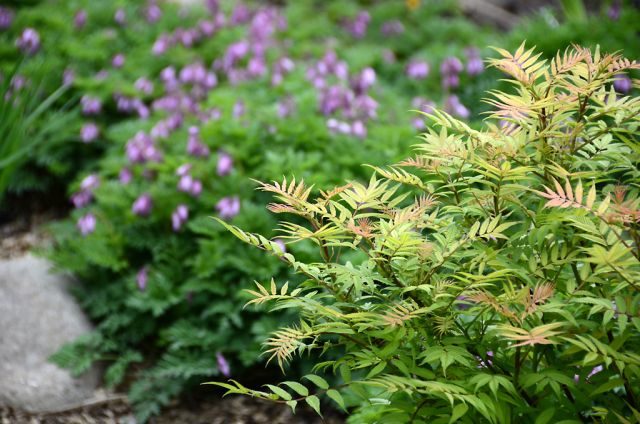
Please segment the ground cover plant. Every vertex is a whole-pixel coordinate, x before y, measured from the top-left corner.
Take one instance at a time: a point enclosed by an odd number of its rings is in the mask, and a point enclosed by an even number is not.
[[[431,75],[427,61],[410,58],[411,63],[389,62],[387,69],[376,69],[384,50],[378,46],[364,53],[356,48],[360,35],[342,15],[329,22],[346,45],[338,50],[329,42],[304,39],[306,28],[291,28],[289,22],[308,12],[305,8],[241,7],[225,11],[212,1],[206,14],[192,15],[193,27],[167,27],[135,58],[143,63],[143,73],[125,75],[131,54],[125,54],[124,64],[87,88],[80,105],[90,130],[82,133],[90,144],[102,144],[104,158],[69,189],[75,208],[71,219],[53,227],[58,245],[50,256],[62,268],[70,270],[85,283],[77,288],[80,301],[98,326],[96,333],[60,351],[53,360],[80,373],[94,361],[108,361],[106,384],[117,385],[132,365],[141,368],[129,392],[142,420],[183,390],[213,375],[239,374],[258,360],[259,342],[287,316],[271,317],[240,308],[247,299],[241,291],[257,273],[264,277],[286,271],[277,261],[265,261],[251,249],[240,248],[208,217],[212,214],[266,234],[277,224],[260,206],[267,198],[256,192],[247,177],[266,179],[293,172],[330,184],[366,174],[362,162],[385,163],[406,149],[422,120],[413,121],[404,111],[414,107],[430,108],[428,101],[411,94],[394,97],[383,74],[404,80],[408,88],[429,82],[438,101],[451,100],[452,112],[468,117],[470,112],[453,93],[483,76],[483,65],[475,49],[469,57],[449,58],[442,74]],[[393,11],[396,15],[414,18],[401,2]],[[395,37],[403,24],[394,22],[389,37]],[[443,94],[439,87],[445,77],[449,86]],[[113,108],[124,108],[116,118],[110,116]],[[428,12],[436,16],[443,6],[438,6]],[[384,23],[367,24],[380,31]],[[131,94],[113,93],[114,86]],[[476,68],[464,69],[474,61]]]
[[[107,363],[106,383],[111,386],[130,380],[130,396],[142,421],[185,389],[217,375],[239,376],[258,361],[259,344],[271,330],[296,315],[274,316],[242,307],[248,298],[242,291],[254,279],[291,278],[280,262],[238,245],[208,217],[214,215],[277,241],[276,220],[261,208],[269,196],[256,191],[249,178],[269,180],[292,174],[326,187],[352,178],[369,179],[364,163],[380,165],[400,159],[426,121],[407,110],[441,108],[475,126],[488,106],[479,102],[482,91],[496,86],[497,71],[484,69],[482,58],[498,38],[508,45],[525,38],[546,36],[553,23],[556,44],[567,45],[577,33],[590,43],[599,36],[608,49],[635,48],[624,28],[639,14],[632,8],[624,9],[617,20],[594,18],[590,22],[559,23],[542,16],[524,29],[503,37],[463,19],[455,2],[316,2],[291,2],[282,8],[263,4],[205,1],[206,8],[188,9],[153,1],[77,2],[43,1],[33,8],[0,9],[0,40],[2,72],[24,57],[23,79],[13,78],[14,83],[44,81],[53,93],[62,83],[68,87],[59,104],[76,104],[68,142],[19,169],[14,186],[33,187],[44,182],[43,171],[62,176],[74,209],[69,219],[52,227],[57,245],[49,255],[59,267],[73,272],[83,283],[77,287],[78,298],[97,326],[95,333],[62,350],[53,359],[79,373],[96,361]],[[303,245],[279,246],[300,258],[312,259],[312,248]],[[589,29],[597,19],[602,35]],[[544,46],[546,52],[555,51],[556,45]]]
[[[640,65],[621,56],[575,46],[547,61],[523,44],[514,53],[496,48],[501,57],[489,62],[508,76],[511,90],[490,92],[491,115],[479,132],[445,112],[434,111],[414,155],[394,165],[376,168],[368,183],[355,181],[312,195],[312,188],[296,180],[260,184],[260,189],[276,196],[268,210],[297,218],[280,223],[282,238],[291,243],[312,243],[319,252],[314,262],[299,260],[269,240],[218,219],[235,237],[280,259],[303,277],[305,282],[291,285],[276,278],[257,284],[247,305],[269,305],[274,310],[293,309],[300,312],[300,321],[277,330],[265,343],[267,356],[284,369],[293,357],[315,351],[328,355],[317,362],[312,375],[253,391],[234,380],[215,383],[230,392],[289,404],[293,409],[301,401],[321,412],[319,395],[329,398],[342,408],[351,407],[350,422],[475,422],[510,423],[637,422],[640,418],[640,196],[640,97],[617,95],[614,87]],[[323,377],[339,375],[332,385]]]

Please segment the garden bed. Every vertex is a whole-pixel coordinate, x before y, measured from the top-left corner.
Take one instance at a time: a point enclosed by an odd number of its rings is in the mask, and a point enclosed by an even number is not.
[[[629,76],[635,65],[603,62],[612,73],[593,74],[598,90],[610,90],[609,98],[576,84],[547,88],[556,98],[537,99],[540,76],[525,69],[559,55],[549,73],[565,73],[601,59],[601,52],[624,49],[630,60],[640,55],[635,29],[640,13],[630,2],[551,1],[422,1],[230,2],[209,0],[189,8],[154,0],[113,2],[44,0],[12,9],[0,8],[0,71],[4,78],[4,110],[25,112],[0,116],[0,130],[11,135],[2,147],[19,159],[9,167],[0,167],[0,258],[17,258],[33,248],[75,278],[72,289],[96,330],[61,348],[50,360],[78,375],[98,364],[105,367],[104,387],[128,394],[51,414],[30,415],[6,408],[0,411],[2,420],[44,422],[115,422],[136,416],[140,422],[315,422],[310,410],[320,408],[318,397],[291,381],[276,386],[280,373],[250,384],[265,362],[263,342],[280,347],[277,359],[290,380],[300,380],[340,406],[344,401],[334,385],[349,394],[346,408],[363,421],[388,413],[438,415],[484,413],[478,402],[500,410],[487,399],[469,401],[453,388],[441,396],[460,401],[453,412],[445,404],[425,409],[394,393],[417,388],[402,380],[372,382],[389,390],[375,395],[349,386],[345,370],[324,380],[308,373],[320,357],[336,364],[364,346],[368,346],[352,364],[365,381],[386,370],[394,377],[431,379],[444,368],[445,374],[433,384],[449,383],[470,372],[480,379],[487,364],[499,363],[508,379],[488,384],[495,397],[498,385],[511,394],[525,392],[520,386],[510,391],[512,357],[502,338],[483,350],[463,343],[477,318],[507,325],[479,310],[480,294],[458,284],[463,280],[483,289],[483,272],[504,272],[513,292],[550,297],[548,281],[568,281],[556,301],[572,289],[570,279],[589,278],[598,263],[548,270],[570,245],[583,254],[594,234],[574,243],[568,224],[544,234],[562,213],[546,211],[540,198],[524,196],[559,183],[550,206],[576,206],[560,195],[597,189],[580,213],[616,194],[618,210],[635,211],[634,192],[612,186],[614,182],[635,187],[633,168],[609,169],[604,165],[634,160],[632,116],[603,139],[587,116],[594,111],[601,127],[621,118],[606,108],[638,87]],[[309,337],[288,346],[319,315],[328,323],[337,318],[326,310],[341,311],[341,320],[359,307],[364,321],[348,323],[361,329],[335,346],[342,333],[316,335],[332,354],[305,356],[290,369],[284,366],[296,350],[321,350]],[[413,197],[417,202],[407,215],[432,214],[406,232],[396,250],[384,246],[397,235],[376,233]],[[295,312],[301,304],[269,313],[266,298],[293,296],[287,290],[325,296],[314,305],[336,296],[326,307]],[[295,417],[283,407],[238,397],[221,400],[202,382],[216,382],[232,392],[278,399],[301,410]],[[402,335],[398,328],[441,300],[427,297],[441,290],[449,306]],[[369,185],[402,183],[406,197],[390,204],[368,192]],[[585,385],[611,375],[586,372],[603,366],[591,355],[574,373]],[[404,341],[412,339],[419,351],[444,343],[459,354],[432,351],[417,365]],[[524,246],[525,235],[497,224],[510,218],[540,237],[538,245]],[[496,314],[508,314],[491,296],[511,299],[500,285],[483,298]],[[419,281],[404,272],[425,266],[433,253],[442,260]],[[634,318],[633,301],[612,295],[596,303],[613,302],[616,320],[619,305],[629,303],[625,317]],[[568,115],[564,125],[545,112],[560,103]],[[446,249],[476,236],[465,257]],[[285,229],[266,209],[296,215]],[[592,134],[603,149],[572,149]],[[553,354],[536,347],[531,371]],[[561,54],[574,42],[592,47],[568,57]],[[231,377],[252,388],[269,387],[269,395],[226,383]],[[628,227],[617,236],[628,249],[639,241],[623,239],[636,230]],[[537,172],[514,176],[508,173],[525,163]],[[391,329],[380,329],[371,311],[386,317]],[[553,382],[539,389],[547,397],[560,392]],[[576,93],[583,102],[575,113],[567,99]],[[446,340],[425,333],[435,321]],[[530,356],[517,354],[515,378]],[[539,399],[525,394],[510,404],[534,403]],[[423,152],[407,160],[413,144],[420,143]],[[531,131],[532,143],[523,143],[519,129]],[[564,394],[573,389],[570,375],[562,380]],[[533,140],[553,141],[533,152]],[[502,190],[500,172],[514,180]],[[360,250],[333,255],[351,243]],[[455,162],[456,153],[469,153],[469,161]],[[522,244],[503,252],[506,239]],[[487,66],[487,59],[502,55],[504,61]],[[568,129],[575,131],[572,143],[564,145]],[[342,416],[329,414],[327,422],[341,422]],[[346,286],[325,292],[337,280]],[[316,206],[306,203],[321,190]],[[227,229],[251,246],[240,244]],[[612,386],[617,395],[629,389]],[[360,338],[375,326],[376,334]]]

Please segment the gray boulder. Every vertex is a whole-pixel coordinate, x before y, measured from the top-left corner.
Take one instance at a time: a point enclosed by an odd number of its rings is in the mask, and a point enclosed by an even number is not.
[[[9,406],[35,413],[62,409],[76,405],[94,397],[94,392],[100,381],[100,373],[95,367],[79,378],[73,378],[68,371],[48,362],[48,358],[64,344],[91,330],[91,325],[68,291],[69,277],[51,273],[51,265],[45,260],[28,255],[20,258],[0,261],[0,406]]]

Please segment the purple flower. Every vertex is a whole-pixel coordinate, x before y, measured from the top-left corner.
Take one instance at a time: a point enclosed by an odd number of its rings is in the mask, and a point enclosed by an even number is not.
[[[219,0],[205,0],[205,4],[210,13],[214,16],[219,12]]]
[[[197,197],[201,194],[202,190],[202,182],[199,180],[194,180],[193,183],[191,190],[191,195],[195,197]]]
[[[464,68],[462,62],[458,58],[454,57],[448,57],[441,63],[440,70],[442,79],[442,83],[444,88],[456,88],[459,84],[459,74]]]
[[[181,83],[186,84],[202,84],[206,77],[207,71],[203,64],[199,63],[193,63],[195,64],[188,65],[182,68],[179,75],[179,79]]]
[[[467,60],[466,70],[468,75],[473,76],[480,74],[484,71],[484,65],[482,59],[481,59],[479,50],[476,48],[467,48],[465,52]]]
[[[351,126],[351,132],[353,136],[363,139],[361,138],[366,138],[367,134],[367,130],[366,127],[362,121],[354,121]]]
[[[420,97],[417,97],[412,100],[412,105],[414,109],[430,114],[432,113],[435,108],[435,104],[433,102]],[[412,124],[417,130],[421,130],[425,128],[424,117],[419,116],[412,119]]]
[[[105,80],[108,76],[109,74],[107,70],[100,70],[100,71],[96,73],[94,77],[97,81],[101,81]]]
[[[172,214],[171,218],[172,222],[172,227],[175,232],[179,231],[182,226],[188,218],[188,208],[185,204],[180,204]]]
[[[202,143],[199,133],[199,128],[195,127],[189,127],[189,136],[187,146],[187,154],[198,157],[207,157],[210,153],[209,149],[206,145]]]
[[[597,365],[599,366],[594,367],[587,376],[586,379],[588,380],[594,375],[603,371],[603,366],[601,365]]]
[[[154,87],[153,83],[148,79],[143,77],[140,78],[135,81],[134,86],[138,91],[148,95],[152,94]]]
[[[125,149],[128,160],[133,163],[144,163],[149,161],[160,162],[162,159],[162,153],[158,150],[152,137],[140,130],[134,137],[127,142]]]
[[[170,135],[170,130],[168,126],[166,121],[158,121],[152,128],[150,132],[151,137],[154,139],[161,139],[166,138]]]
[[[71,201],[75,208],[81,208],[89,204],[93,198],[93,196],[91,192],[87,190],[83,190],[75,193],[71,196]]]
[[[199,22],[198,27],[201,33],[206,37],[210,37],[215,33],[216,29],[215,23],[211,21],[207,20]]]
[[[243,4],[238,4],[234,9],[231,16],[230,20],[232,25],[240,25],[248,22],[251,18],[251,14],[249,9]]]
[[[231,376],[229,364],[225,358],[222,354],[218,352],[216,355],[217,365],[219,370],[221,374],[228,378],[229,377]]]
[[[614,0],[607,12],[608,17],[612,20],[617,21],[619,18],[621,13],[621,9],[622,3],[620,0]]]
[[[142,266],[144,267],[140,268],[136,276],[136,281],[138,288],[140,291],[144,291],[146,288],[147,283],[148,279],[148,266]]]
[[[178,182],[178,183],[177,187],[179,191],[186,192],[191,192],[193,185],[194,180],[192,176],[188,174],[184,175],[182,175]]]
[[[432,113],[435,108],[435,106],[434,102],[425,99],[421,97],[415,97],[412,101],[412,106],[414,109],[422,111],[426,113]]]
[[[32,55],[36,53],[40,48],[41,44],[40,37],[38,33],[35,29],[31,28],[25,28],[21,35],[16,42],[16,46],[24,53],[28,55]]]
[[[356,116],[361,118],[365,120],[369,119],[373,119],[377,117],[377,113],[378,103],[374,99],[366,95],[362,95],[355,98],[352,103],[352,107],[348,114],[351,116]]]
[[[173,95],[162,97],[158,99],[153,102],[153,110],[164,110],[168,112],[176,111],[180,109],[180,105],[181,101],[180,97]],[[168,120],[164,120],[168,127],[170,127]]]
[[[188,219],[189,211],[188,213],[188,208],[186,205],[182,204],[176,208],[176,213],[179,218],[183,220],[184,220]]]
[[[152,47],[152,53],[157,56],[164,54],[172,45],[172,41],[168,35],[162,34],[154,43]]]
[[[6,30],[12,25],[14,17],[14,12],[11,10],[7,8],[0,6],[0,30]]]
[[[219,176],[223,176],[227,175],[232,172],[233,168],[233,159],[228,153],[224,152],[220,152],[218,156],[217,169],[217,173]]]
[[[273,240],[273,241],[280,249],[282,253],[286,253],[286,246],[285,242],[281,239],[278,238],[278,239]]]
[[[448,75],[443,75],[442,78],[442,84],[445,89],[458,87],[460,82],[459,75],[457,74],[450,74]]]
[[[165,68],[160,72],[160,78],[163,83],[167,86],[167,84],[170,88],[174,88],[177,82],[176,75],[176,71],[174,67],[170,66]]]
[[[347,122],[342,121],[338,121],[334,119],[329,119],[327,122],[327,127],[334,132],[337,132],[346,135],[350,135],[352,132],[352,125]]]
[[[391,20],[383,23],[382,28],[381,26],[381,31],[384,36],[392,36],[402,34],[405,30],[404,26],[401,21],[397,20]]]
[[[176,175],[181,176],[187,176],[190,171],[192,167],[193,166],[189,163],[186,163],[182,165],[176,170]]]
[[[124,9],[120,8],[118,9],[117,9],[114,16],[114,20],[117,24],[123,26],[126,22],[126,13]]]
[[[469,309],[471,305],[468,300],[467,296],[461,295],[456,297],[456,301],[461,302],[456,304],[457,309],[461,310],[465,310]]]
[[[376,72],[371,68],[369,67],[364,69],[361,73],[354,78],[351,84],[353,89],[356,94],[361,94],[367,91],[371,87],[373,86],[376,80]]]
[[[81,140],[85,143],[90,143],[96,140],[99,135],[99,130],[96,124],[91,122],[85,124],[81,129],[80,134]]]
[[[615,76],[613,84],[614,89],[619,93],[626,94],[632,90],[633,86],[632,82],[630,78],[627,74],[620,74]]]
[[[234,118],[238,118],[245,114],[245,107],[244,102],[243,102],[239,100],[234,105],[233,110],[233,114]]]
[[[145,18],[149,23],[154,23],[160,20],[162,16],[162,11],[155,0],[150,0],[148,3],[146,8],[144,12]]]
[[[197,29],[187,29],[189,30],[178,29],[174,34],[174,39],[178,40],[184,47],[189,48],[193,46],[193,44],[200,40],[201,35]]]
[[[224,197],[216,204],[216,208],[221,218],[226,220],[235,217],[239,213],[240,209],[240,199],[236,196],[231,197]]]
[[[222,67],[227,71],[234,67],[237,62],[249,53],[250,44],[246,41],[239,41],[228,46],[228,47],[222,60]]]
[[[274,67],[274,72],[279,72],[277,73],[285,74],[289,73],[293,71],[295,67],[295,64],[293,60],[292,60],[288,57],[285,56],[280,58],[275,62]]]
[[[202,191],[202,182],[199,180],[195,180],[190,174],[185,174],[181,176],[177,186],[178,190],[184,192],[189,193],[193,196],[196,197],[200,195]]]
[[[75,80],[75,74],[73,70],[69,68],[67,68],[63,73],[63,85],[65,86],[69,86],[73,84]]]
[[[284,118],[288,117],[295,111],[296,105],[294,99],[290,97],[286,97],[286,98],[278,102],[277,107],[278,115],[280,118]]]
[[[353,93],[344,87],[339,85],[333,85],[324,90],[320,93],[319,100],[320,105],[319,106],[320,111],[323,115],[328,116],[341,109],[349,109],[353,101]]]
[[[440,67],[440,72],[443,74],[457,74],[461,72],[464,68],[462,63],[456,56],[452,56],[444,59]]]
[[[95,231],[96,223],[96,219],[94,215],[90,213],[88,213],[78,219],[77,223],[77,227],[82,235],[85,236]]]
[[[347,21],[345,26],[347,30],[353,37],[358,39],[363,38],[366,34],[369,22],[370,22],[370,16],[368,12],[364,11],[358,14],[353,20]]]
[[[12,79],[10,83],[10,88],[15,91],[19,91],[26,86],[28,82],[27,78],[22,75],[15,75]]]
[[[247,66],[247,70],[248,74],[252,77],[258,77],[263,76],[267,72],[267,68],[266,63],[264,57],[258,56],[253,56],[249,61]]]
[[[124,168],[120,171],[119,176],[119,180],[122,185],[125,185],[132,181],[133,176],[131,170],[127,168]]]
[[[90,174],[82,180],[81,185],[82,186],[80,186],[82,190],[93,190],[98,187],[99,187],[100,183],[99,177],[95,174]]]
[[[139,216],[148,216],[151,212],[153,205],[152,199],[150,195],[145,193],[139,197],[135,200],[132,206],[132,212]]]
[[[396,62],[396,58],[395,54],[392,50],[388,49],[384,49],[386,50],[383,50],[382,55],[384,62],[388,64],[392,64]]]
[[[459,100],[458,96],[454,95],[451,95],[446,98],[444,108],[446,112],[454,116],[464,119],[468,118],[470,116],[470,112]]]
[[[206,89],[211,89],[217,86],[218,80],[216,74],[212,72],[208,72],[205,77],[205,78],[201,83],[202,86]]]
[[[120,68],[124,65],[125,61],[125,56],[122,54],[117,54],[113,57],[112,62],[112,66],[115,68]]]
[[[87,12],[84,10],[80,10],[75,14],[74,19],[74,25],[76,29],[82,29],[86,24],[88,16]]]
[[[429,73],[429,66],[427,62],[423,61],[412,61],[408,63],[405,71],[407,76],[412,79],[418,80],[423,79],[427,77]]]
[[[487,358],[486,361],[481,358],[476,356],[476,359],[479,361],[478,368],[488,368],[488,367],[493,365],[492,359],[494,355],[493,351],[487,351],[486,354]]]
[[[200,120],[203,122],[207,122],[213,120],[215,121],[220,119],[221,115],[221,112],[219,108],[213,108],[205,112],[200,115]]]
[[[85,94],[81,99],[82,113],[87,116],[100,114],[102,106],[102,104],[99,98],[92,97]]]

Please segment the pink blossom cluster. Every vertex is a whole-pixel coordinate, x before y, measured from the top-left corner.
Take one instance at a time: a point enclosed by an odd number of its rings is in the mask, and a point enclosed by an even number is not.
[[[307,69],[306,77],[318,91],[318,108],[321,113],[329,118],[327,122],[327,128],[333,132],[363,138],[367,135],[366,123],[370,120],[377,118],[378,102],[370,96],[369,92],[376,82],[376,71],[372,68],[368,67],[350,76],[347,63],[339,60],[337,54],[331,50],[326,52],[323,58]]]

